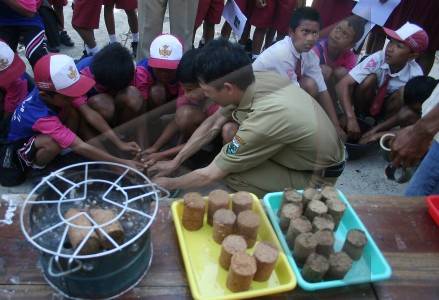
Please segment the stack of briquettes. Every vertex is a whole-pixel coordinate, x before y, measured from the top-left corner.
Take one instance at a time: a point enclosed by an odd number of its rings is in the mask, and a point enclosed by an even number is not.
[[[233,292],[237,292],[244,291],[249,289],[253,280],[260,282],[265,281],[269,279],[275,267],[279,255],[279,251],[275,245],[267,241],[261,241],[256,244],[260,222],[260,218],[258,214],[253,211],[253,197],[250,193],[242,191],[229,195],[226,191],[220,190],[214,190],[209,194],[207,204],[207,224],[212,226],[212,238],[217,244],[221,246],[221,253],[219,259],[219,263],[221,267],[228,271],[226,284],[227,288]],[[198,193],[189,193],[184,195],[184,206],[182,220],[182,224],[186,229],[192,231],[202,229],[206,207],[206,203],[202,196]],[[251,248],[255,246],[252,255],[247,253],[247,249]]]
[[[341,252],[334,252],[334,244],[335,240],[334,233],[336,231],[346,209],[345,204],[341,201],[337,190],[331,186],[326,186],[320,191],[313,188],[306,188],[302,194],[292,189],[285,189],[280,207],[278,212],[280,227],[285,235],[286,242],[292,251],[296,264],[300,267],[303,278],[309,282],[318,282],[324,280],[330,280],[343,279],[351,268],[353,262],[360,259],[367,240],[363,231],[358,229],[352,229],[348,233]]]

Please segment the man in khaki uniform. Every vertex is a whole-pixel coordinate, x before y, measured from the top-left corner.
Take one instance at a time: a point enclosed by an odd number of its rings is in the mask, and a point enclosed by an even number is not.
[[[158,162],[149,170],[157,172],[159,176],[172,172],[184,161],[215,136],[224,124],[233,118],[240,126],[232,141],[224,146],[221,151],[210,165],[177,178],[155,177],[154,181],[167,189],[200,187],[217,180],[224,178],[229,186],[236,190],[244,190],[252,192],[261,197],[267,192],[280,191],[286,187],[301,188],[324,184],[333,184],[344,168],[344,147],[327,115],[316,101],[299,87],[293,85],[287,80],[272,72],[253,72],[250,61],[242,49],[225,41],[217,40],[206,46],[198,56],[196,66],[202,88],[206,95],[223,107],[201,125],[189,140],[187,144],[174,160],[167,162]]]

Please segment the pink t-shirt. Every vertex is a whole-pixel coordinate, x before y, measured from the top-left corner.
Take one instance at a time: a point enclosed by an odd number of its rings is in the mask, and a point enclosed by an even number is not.
[[[76,134],[64,125],[57,116],[49,116],[47,117],[41,118],[36,121],[32,127],[32,130],[48,135],[54,139],[60,146],[60,147],[64,149],[70,147],[76,138]]]
[[[345,67],[348,71],[355,67],[357,61],[357,57],[351,49],[345,51],[334,61],[331,60],[328,55],[327,39],[324,39],[317,42],[316,45],[311,50],[316,54],[320,61],[320,65],[325,64],[333,68],[340,67]]]
[[[13,81],[9,86],[4,88],[5,93],[4,100],[4,111],[8,113],[13,113],[18,105],[24,100],[28,93],[27,80],[21,77]]]

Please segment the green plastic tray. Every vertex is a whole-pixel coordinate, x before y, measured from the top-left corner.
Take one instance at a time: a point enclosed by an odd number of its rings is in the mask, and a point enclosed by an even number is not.
[[[340,251],[346,238],[347,232],[351,229],[360,229],[365,232],[368,242],[363,252],[363,256],[358,261],[354,262],[351,269],[342,280],[331,280],[314,283],[309,282],[304,279],[301,274],[301,270],[296,263],[288,246],[284,235],[279,226],[279,219],[277,214],[282,198],[283,192],[270,193],[266,195],[263,200],[265,208],[275,231],[282,246],[287,256],[287,258],[295,273],[299,286],[305,290],[311,291],[315,290],[338,287],[361,283],[380,281],[390,278],[392,273],[391,268],[369,233],[349,203],[346,197],[338,190],[340,198],[346,205],[346,210],[335,234],[335,243],[334,247],[336,251]]]

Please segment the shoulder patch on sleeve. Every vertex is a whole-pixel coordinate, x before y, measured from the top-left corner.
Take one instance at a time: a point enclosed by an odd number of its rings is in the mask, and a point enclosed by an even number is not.
[[[232,141],[228,144],[226,152],[227,154],[232,155],[236,154],[240,147],[240,146],[245,144],[245,143],[242,138],[241,138],[237,135],[235,135]]]

